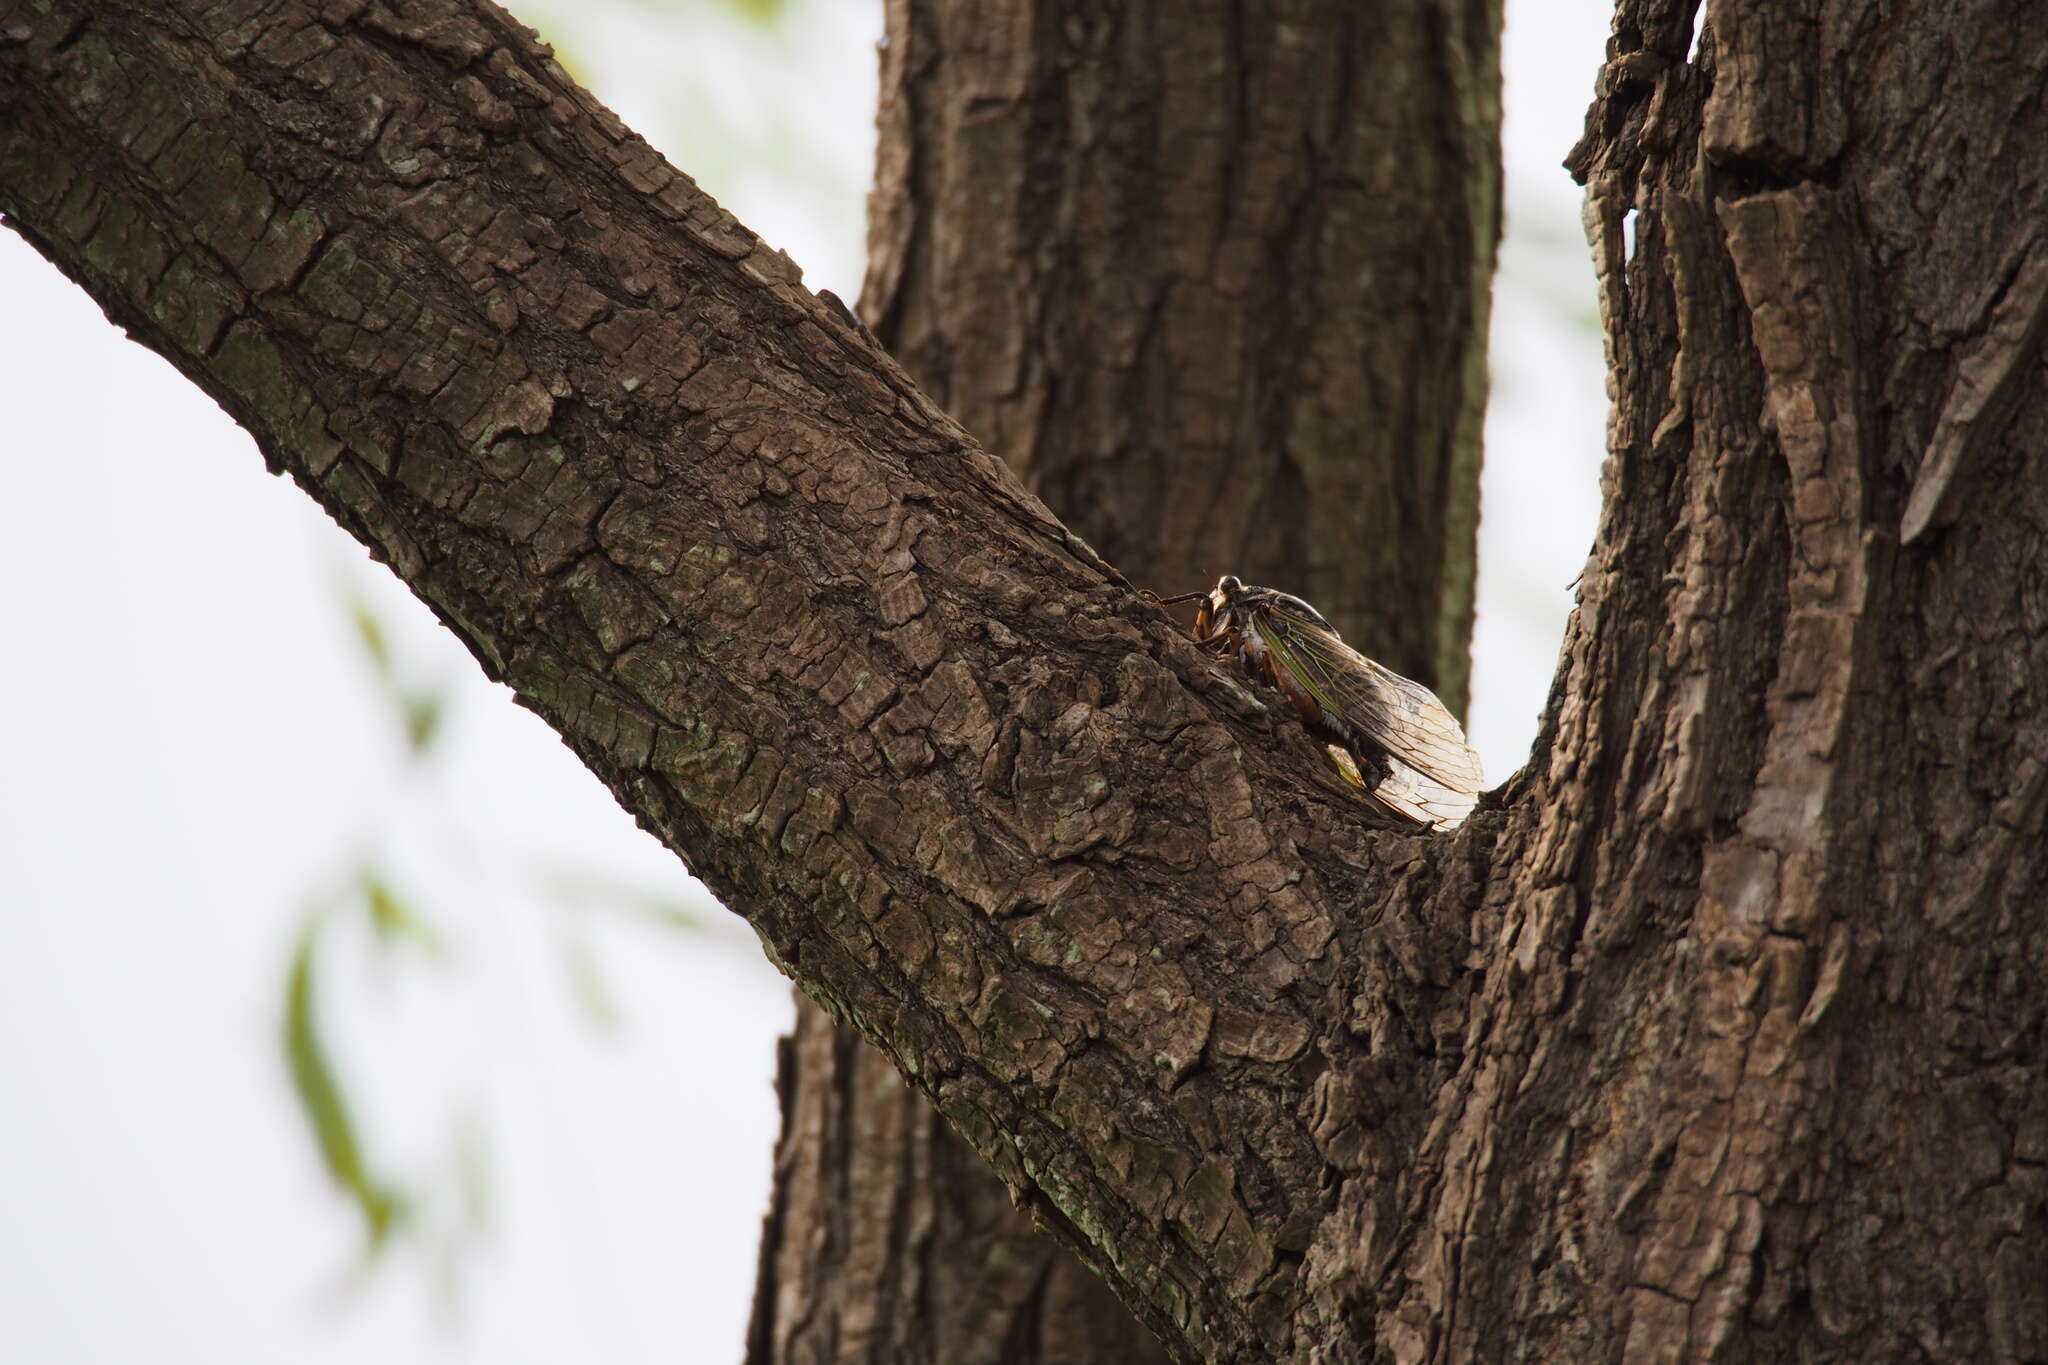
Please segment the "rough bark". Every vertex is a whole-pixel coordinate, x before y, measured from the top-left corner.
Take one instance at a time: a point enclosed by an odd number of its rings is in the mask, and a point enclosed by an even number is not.
[[[1689,61],[1690,4],[1624,2],[1584,150],[1616,369],[1608,503],[1535,762],[1453,837],[1372,830],[1299,732],[1199,653],[753,239],[604,115],[495,10],[458,0],[145,6],[0,3],[0,210],[129,327],[225,403],[280,466],[377,550],[758,933],[797,981],[894,1056],[1010,1185],[1186,1359],[2023,1360],[2048,1356],[2048,1078],[2043,1077],[2048,694],[2048,387],[2040,383],[2047,34],[1990,0],[1717,3]]]
[[[1519,929],[1540,964],[1554,936],[1571,950],[1572,973],[1522,987],[1559,1000],[1555,1047],[1531,1010],[1496,1036],[1501,1080],[1527,1093],[1538,1064],[1598,1080],[1502,1107],[1545,1159],[1515,1173],[1523,1206],[1544,1268],[1517,1276],[1499,1262],[1446,1286],[1579,1284],[1605,1292],[1596,1318],[1554,1321],[1555,1334],[1658,1359],[2048,1359],[2048,1113],[2042,817],[2048,793],[2048,540],[2048,401],[2039,349],[2048,285],[2041,235],[2048,156],[2048,31],[1995,2],[1707,4],[1696,59],[1687,61],[1694,6],[1623,0],[1575,172],[1586,182],[1616,394],[1603,526],[1568,646],[1544,776],[1559,818],[1539,846],[1565,875],[1555,902],[1534,897]],[[1571,1198],[1547,1211],[1526,1196],[1546,1186]],[[1606,1213],[1615,1226],[1580,1232],[1578,1216]]]
[[[1465,689],[1488,289],[1498,228],[1498,7],[1374,14],[1327,0],[1249,11],[1235,4],[1040,7],[978,0],[891,0],[885,46],[869,280],[860,311],[927,393],[1010,463],[1070,527],[1155,589],[1208,584],[1224,567],[1301,591],[1383,659],[1458,696]],[[1009,1193],[879,1054],[799,997],[799,1027],[780,1058],[784,1117],[748,1362],[915,1361],[1137,1365],[1164,1355],[1092,1274],[1011,1208]]]
[[[1499,0],[1411,8],[1306,0],[1251,7],[1234,0],[1048,5],[894,2],[883,57],[881,132],[863,313],[920,383],[1131,580],[1163,593],[1209,586],[1226,565],[1250,582],[1289,584],[1376,658],[1429,683],[1460,713],[1468,687],[1487,324],[1499,218]]]
[[[929,1362],[933,1365],[1090,1365],[1140,1365],[1169,1358],[1156,1336],[1136,1320],[1100,1279],[1019,1211],[985,1162],[856,1030],[835,1024],[824,1010],[805,1003],[780,1053],[779,1080],[784,1126],[777,1150],[773,1206],[766,1222],[747,1356],[748,1363]]]

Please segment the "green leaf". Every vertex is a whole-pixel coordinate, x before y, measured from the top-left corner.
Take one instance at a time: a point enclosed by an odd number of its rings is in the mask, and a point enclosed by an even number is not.
[[[417,688],[407,685],[381,619],[365,597],[344,585],[341,590],[358,638],[371,665],[372,672],[394,708],[411,754],[415,757],[423,755],[438,737],[449,706],[444,688]]]
[[[381,623],[365,599],[350,593],[349,600],[349,611],[359,639],[376,673],[382,678],[389,679],[391,675],[391,657],[388,642]]]
[[[407,693],[402,702],[407,738],[411,752],[416,756],[425,753],[437,736],[446,709],[444,696],[439,690]]]
[[[398,1191],[373,1177],[367,1168],[350,1110],[332,1067],[318,1027],[315,991],[314,958],[322,916],[311,916],[294,951],[288,981],[287,1004],[283,1042],[296,1096],[315,1135],[327,1173],[355,1204],[364,1219],[372,1256],[383,1249],[402,1218],[405,1200]]]
[[[699,6],[721,8],[744,21],[765,25],[772,25],[781,19],[788,9],[787,0],[717,0],[716,6],[705,6],[702,0],[698,0]],[[674,0],[639,0],[646,9],[665,10],[678,8]]]
[[[437,958],[443,951],[442,941],[430,923],[402,899],[375,868],[366,868],[362,874],[362,889],[372,926],[379,938],[388,943],[411,942]]]
[[[772,25],[780,19],[787,8],[786,0],[726,0],[727,4],[743,18],[764,25]]]

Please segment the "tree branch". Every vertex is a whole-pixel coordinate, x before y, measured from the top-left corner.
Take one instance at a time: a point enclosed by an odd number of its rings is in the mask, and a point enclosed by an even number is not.
[[[1063,520],[1142,583],[1206,584],[1223,568],[1302,593],[1375,659],[1435,685],[1454,706],[1466,679],[1487,311],[1499,208],[1498,6],[1371,9],[1346,0],[1294,0],[1269,8],[1146,0],[1049,8],[1031,0],[891,0],[884,42],[870,268],[860,311],[923,388],[999,453]],[[784,1124],[751,1365],[916,1359],[1135,1365],[1161,1354],[1094,1278],[1011,1209],[1007,1193],[872,1049],[830,1034],[815,1010],[800,1009],[794,1046],[783,1051]]]
[[[1275,1350],[1287,1337],[1324,1163],[1306,1099],[1343,1037],[1321,1021],[1389,953],[1360,943],[1370,869],[1429,856],[1418,838],[1373,834],[1306,738],[1203,656],[798,280],[796,273],[572,84],[525,31],[485,4],[252,4],[11,6],[0,20],[0,205],[20,232],[252,430],[262,449],[411,585],[520,701],[545,717],[638,818],[756,928],[772,956],[812,994],[884,1047],[1025,1198],[1186,1352],[1213,1358]]]

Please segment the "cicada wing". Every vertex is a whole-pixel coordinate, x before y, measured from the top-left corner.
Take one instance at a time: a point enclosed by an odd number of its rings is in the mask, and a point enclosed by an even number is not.
[[[1394,759],[1381,755],[1377,765],[1382,774],[1377,776],[1363,772],[1354,754],[1342,744],[1325,744],[1326,753],[1341,776],[1352,785],[1364,790],[1386,809],[1409,820],[1442,831],[1456,828],[1476,805],[1476,795],[1451,790]]]
[[[1403,762],[1457,792],[1475,795],[1485,786],[1482,768],[1477,752],[1471,748],[1458,721],[1430,690],[1339,644],[1400,699],[1397,705],[1386,709],[1393,714],[1386,737],[1372,736]]]
[[[1448,830],[1460,825],[1476,805],[1476,793],[1455,790],[1421,773],[1398,760],[1389,758],[1389,773],[1373,789],[1373,797],[1389,808],[1411,819],[1439,830]]]
[[[1332,632],[1298,615],[1277,607],[1260,613],[1263,641],[1290,675],[1315,698],[1330,729],[1381,750],[1454,796],[1474,796],[1484,785],[1479,759],[1467,743],[1458,722],[1428,689],[1387,669],[1349,647]]]

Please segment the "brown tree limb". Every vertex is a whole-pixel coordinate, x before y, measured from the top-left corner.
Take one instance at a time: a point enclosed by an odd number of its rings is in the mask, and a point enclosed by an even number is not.
[[[1303,592],[1378,659],[1458,694],[1466,674],[1486,310],[1499,207],[1497,11],[1366,10],[1347,0],[1043,8],[999,0],[895,0],[888,6],[866,316],[925,391],[1011,463],[1068,524],[1144,584],[1209,583],[1222,568]],[[1012,1208],[1008,1192],[880,1055],[800,998],[795,1041],[780,1054],[784,1115],[748,1364],[910,1361],[1141,1365],[1164,1354],[1095,1277]]]
[[[523,31],[488,6],[436,4],[16,7],[6,13],[4,203],[27,236],[244,422],[264,450],[389,564],[760,936],[798,982],[881,1044],[1018,1189],[1190,1354],[1279,1348],[1322,1166],[1301,1109],[1303,1078],[1319,1070],[1313,1001],[1355,990],[1336,940],[1359,937],[1360,875],[1376,858],[1355,802],[1300,733],[1210,663],[850,328],[795,283],[795,273],[573,86]],[[1414,836],[1391,836],[1404,863],[1427,849]]]

